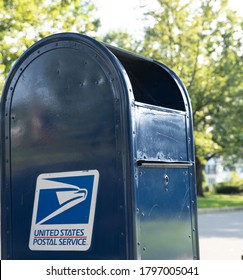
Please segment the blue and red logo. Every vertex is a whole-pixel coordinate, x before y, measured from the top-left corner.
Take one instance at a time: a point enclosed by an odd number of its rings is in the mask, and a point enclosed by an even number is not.
[[[31,229],[29,246],[31,250],[86,250],[90,247],[94,220],[99,174],[97,170],[90,170],[88,171],[81,171],[69,172],[42,174],[37,178],[36,190],[34,203]],[[82,232],[82,237],[76,235]],[[70,234],[64,236],[64,232]],[[78,240],[82,238],[82,243]],[[84,235],[87,240],[84,241]],[[77,239],[75,244],[74,239]]]

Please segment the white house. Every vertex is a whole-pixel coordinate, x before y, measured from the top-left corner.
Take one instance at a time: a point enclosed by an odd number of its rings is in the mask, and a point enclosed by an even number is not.
[[[206,181],[211,185],[225,181],[230,179],[231,177],[231,171],[227,168],[223,166],[223,159],[221,158],[216,158],[218,159],[211,158],[207,163],[205,167],[205,173]],[[240,163],[235,164],[235,170],[239,177],[242,178],[243,178],[243,166],[242,162]]]

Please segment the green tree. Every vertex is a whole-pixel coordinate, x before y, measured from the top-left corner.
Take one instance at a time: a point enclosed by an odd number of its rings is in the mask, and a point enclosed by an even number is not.
[[[44,37],[54,33],[65,32],[74,32],[85,33],[94,36],[100,24],[98,19],[94,15],[95,6],[92,1],[84,0],[0,0],[0,83],[0,92],[2,92],[4,81],[14,62],[25,50],[35,42]]]
[[[114,45],[114,46],[122,48],[127,50],[130,51],[138,53],[142,51],[141,50],[142,41],[135,38],[134,37],[133,35],[123,31],[112,31],[104,36],[101,40],[108,44]]]
[[[242,124],[243,114],[242,106],[243,86],[243,74],[242,70],[243,62],[243,21],[236,13],[229,9],[227,0],[158,0],[156,9],[146,12],[145,16],[150,25],[145,27],[145,34],[142,42],[138,44],[131,41],[129,49],[139,51],[144,55],[160,61],[174,70],[182,80],[186,86],[190,96],[192,104],[194,120],[196,155],[197,178],[198,194],[202,196],[203,171],[206,163],[210,158],[218,156],[225,156],[231,163],[243,157],[243,128]],[[111,39],[118,45],[124,47],[123,38],[127,47],[129,35],[117,34],[117,38],[113,32]]]

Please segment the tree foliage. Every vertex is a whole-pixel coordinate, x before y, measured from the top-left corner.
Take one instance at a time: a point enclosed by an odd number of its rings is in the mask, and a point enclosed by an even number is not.
[[[65,32],[69,31],[89,34],[93,36],[99,27],[99,21],[94,15],[95,6],[91,1],[85,0],[0,0],[0,84],[0,92],[2,92],[3,83],[14,61],[31,45],[38,40],[54,33]]]
[[[137,53],[141,52],[141,41],[135,38],[134,37],[133,35],[126,32],[120,31],[113,31],[111,32],[106,34],[102,39],[105,43],[115,45],[113,46],[119,47],[125,49],[129,51],[132,51]]]

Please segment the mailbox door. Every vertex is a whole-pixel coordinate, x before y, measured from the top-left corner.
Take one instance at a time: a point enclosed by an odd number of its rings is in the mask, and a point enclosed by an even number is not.
[[[187,112],[173,110],[155,106],[151,106],[146,104],[136,103],[136,140],[135,144],[137,156],[137,223],[138,253],[142,259],[192,259],[197,258],[198,254],[197,249],[195,193],[194,161],[191,152],[191,135]]]
[[[151,168],[149,164],[145,164],[138,168],[138,184],[139,226],[138,231],[139,235],[138,239],[140,246],[141,259],[193,259],[192,237],[190,199],[189,166],[185,165],[172,165],[161,164],[161,167]]]

